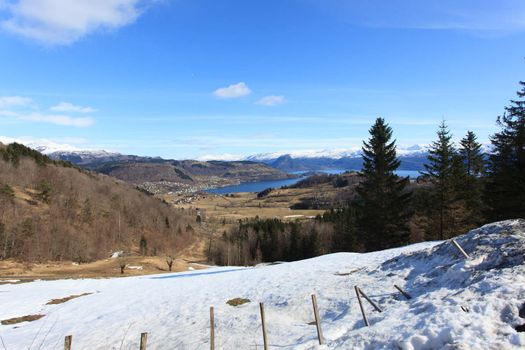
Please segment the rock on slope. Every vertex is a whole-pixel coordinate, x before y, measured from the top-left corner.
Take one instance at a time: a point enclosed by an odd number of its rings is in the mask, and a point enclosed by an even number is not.
[[[0,319],[39,313],[47,315],[37,321],[8,326],[0,326],[0,333],[7,349],[28,348],[32,342],[43,349],[54,348],[63,341],[64,334],[73,334],[74,348],[83,349],[138,348],[139,332],[149,331],[148,349],[204,349],[209,347],[209,306],[215,306],[216,344],[219,349],[249,349],[262,348],[262,340],[258,302],[264,302],[270,348],[291,349],[517,349],[525,347],[525,333],[518,333],[514,327],[524,324],[525,280],[524,250],[525,244],[525,220],[510,220],[484,226],[456,239],[471,256],[466,261],[450,242],[427,242],[390,250],[365,254],[341,253],[290,263],[252,268],[217,268],[187,273],[99,280],[38,281],[25,284],[0,286]],[[371,327],[364,326],[354,291],[353,285],[357,285],[383,308],[383,313],[374,312],[371,306],[364,301]],[[317,342],[310,297],[313,292],[317,295],[326,345],[318,346]],[[48,300],[83,293],[95,293],[57,305],[44,305]],[[228,306],[225,301],[237,297],[251,299],[249,303],[236,307]],[[414,297],[407,301],[393,288],[396,283]]]

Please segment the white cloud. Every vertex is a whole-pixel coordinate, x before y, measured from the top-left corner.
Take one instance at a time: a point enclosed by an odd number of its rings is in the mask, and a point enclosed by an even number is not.
[[[0,110],[0,117],[14,118],[15,120],[28,121],[38,122],[42,122],[65,126],[84,127],[90,126],[95,123],[94,119],[88,117],[80,118],[71,117],[66,115],[62,115],[46,114],[36,112],[30,113],[20,113],[12,111],[6,110]]]
[[[94,119],[90,118],[76,118],[64,115],[55,115],[36,113],[32,113],[28,114],[21,114],[17,115],[17,119],[21,120],[50,123],[58,125],[80,127],[86,127],[95,123]]]
[[[266,96],[257,101],[256,104],[267,106],[274,106],[278,105],[283,104],[287,101],[284,97],[285,96],[275,95],[269,95],[271,96]]]
[[[1,23],[3,28],[13,33],[50,45],[57,45],[70,44],[95,31],[116,29],[134,22],[141,13],[140,5],[146,2],[145,0],[16,0],[7,3],[3,9],[7,14],[6,19]]]
[[[5,97],[0,97],[0,108],[9,107],[26,106],[32,103],[32,99],[24,97],[18,96],[3,96]]]
[[[60,112],[68,112],[87,113],[91,113],[96,112],[96,109],[89,107],[84,107],[72,104],[68,102],[60,102],[60,103],[50,108],[50,110]]]
[[[247,85],[243,82],[238,82],[240,83],[230,85],[226,87],[220,88],[214,91],[213,95],[218,98],[223,99],[237,98],[249,95],[251,91]]]

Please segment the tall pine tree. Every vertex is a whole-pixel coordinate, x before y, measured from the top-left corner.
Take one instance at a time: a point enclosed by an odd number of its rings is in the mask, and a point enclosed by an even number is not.
[[[510,101],[510,106],[506,107],[504,115],[498,118],[498,123],[502,130],[491,137],[493,152],[489,157],[488,178],[486,189],[486,201],[490,208],[487,214],[491,220],[499,220],[511,218],[525,218],[525,82],[520,82],[521,90],[517,94],[519,99]]]
[[[463,162],[467,176],[477,176],[483,173],[485,169],[483,154],[481,150],[481,144],[477,140],[475,133],[469,130],[466,135],[460,142],[459,153]]]
[[[374,124],[369,131],[371,136],[368,142],[363,142],[363,171],[364,179],[357,188],[358,202],[362,210],[358,224],[363,234],[365,249],[370,251],[399,246],[408,243],[409,238],[408,217],[408,206],[411,194],[406,189],[408,178],[399,178],[394,171],[399,167],[400,163],[396,156],[395,140],[391,142],[392,130],[382,118],[377,118]]]
[[[478,141],[474,132],[468,131],[465,137],[460,141],[459,154],[462,163],[463,173],[458,178],[459,182],[459,197],[464,203],[467,214],[465,217],[468,228],[478,226],[483,223],[483,211],[484,205],[482,195],[482,180],[480,176],[485,173],[485,162],[484,155],[481,149],[481,145]]]
[[[458,181],[457,176],[461,174],[458,169],[460,162],[455,149],[450,132],[445,122],[446,121],[442,121],[437,132],[438,139],[431,144],[428,157],[428,164],[425,164],[425,171],[421,174],[433,184],[433,188],[432,192],[433,196],[434,209],[437,217],[437,237],[431,232],[428,238],[433,239],[444,239],[454,235],[453,226],[454,217],[452,212],[457,199],[456,186]]]

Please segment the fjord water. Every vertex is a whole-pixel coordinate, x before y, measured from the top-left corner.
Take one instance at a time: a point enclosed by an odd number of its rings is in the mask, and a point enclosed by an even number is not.
[[[254,182],[246,182],[235,185],[205,190],[206,192],[214,194],[224,194],[246,192],[259,192],[269,188],[279,188],[285,186],[289,186],[294,184],[305,178],[305,176],[301,176],[297,178],[278,180]],[[411,170],[398,170],[396,175],[404,177],[416,178],[420,175],[419,171]],[[330,169],[332,170],[321,170],[316,172],[322,172],[330,174],[339,174],[348,170]],[[293,172],[293,174],[301,175],[306,172]]]
[[[298,177],[298,178],[278,180],[269,181],[253,182],[239,183],[241,184],[206,190],[206,192],[217,194],[223,194],[245,192],[259,192],[265,189],[270,188],[279,188],[283,186],[287,186],[292,185],[305,178],[306,177]]]

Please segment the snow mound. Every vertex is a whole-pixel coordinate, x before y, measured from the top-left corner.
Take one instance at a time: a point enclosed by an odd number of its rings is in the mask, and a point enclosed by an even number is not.
[[[45,281],[0,286],[0,320],[35,314],[46,315],[37,321],[0,326],[0,335],[6,349],[26,349],[35,344],[40,349],[58,348],[66,335],[73,334],[74,349],[121,349],[137,348],[141,332],[148,332],[148,349],[209,349],[209,306],[215,307],[215,344],[218,349],[249,349],[262,348],[262,337],[258,303],[264,301],[270,349],[520,349],[525,347],[525,333],[515,330],[525,323],[525,220],[510,220],[483,226],[455,239],[471,257],[466,260],[450,241],[428,242],[367,254],[341,253],[290,263],[260,265],[256,268],[226,267],[159,275],[122,278]],[[359,286],[384,312],[377,312],[363,299],[370,326],[365,327],[353,286]],[[317,296],[325,344],[318,346],[311,301],[312,293]],[[94,293],[59,305],[45,305],[48,300],[84,293]],[[249,303],[235,308],[225,303],[234,298],[250,299]],[[408,300],[395,289],[396,284],[413,297]]]

